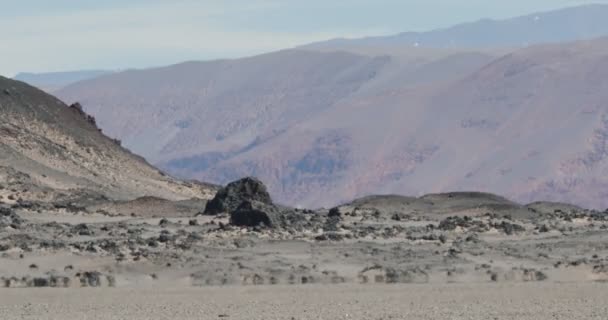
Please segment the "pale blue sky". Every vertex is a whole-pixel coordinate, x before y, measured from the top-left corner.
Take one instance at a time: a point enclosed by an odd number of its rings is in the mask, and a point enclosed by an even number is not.
[[[99,68],[114,69],[163,65],[188,60],[201,60],[236,57],[266,52],[330,38],[393,34],[406,31],[422,31],[485,18],[506,18],[535,12],[591,3],[608,3],[607,0],[417,0],[175,0],[0,0],[0,38],[3,53],[0,62],[0,74],[10,76],[21,71],[41,72]]]

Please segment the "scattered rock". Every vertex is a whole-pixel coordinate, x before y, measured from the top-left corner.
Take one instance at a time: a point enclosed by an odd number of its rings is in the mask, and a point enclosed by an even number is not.
[[[344,238],[344,236],[338,233],[334,232],[326,232],[321,235],[315,237],[315,240],[320,241],[342,241]]]
[[[100,272],[94,271],[92,272],[86,272],[77,274],[76,276],[79,277],[80,281],[82,287],[97,287],[101,286],[101,281],[102,275]]]
[[[541,233],[546,233],[550,231],[550,228],[545,224],[544,224],[538,228],[538,231]]]
[[[11,209],[9,208],[4,207],[0,207],[0,228],[10,227],[14,229],[19,229],[23,226],[24,220]]]
[[[48,279],[44,278],[34,278],[33,281],[33,286],[36,287],[48,287],[50,283],[50,282]]]
[[[494,224],[493,227],[504,232],[504,233],[508,235],[512,235],[516,233],[524,232],[526,230],[523,226],[516,224],[503,221],[503,222],[498,224]]]
[[[72,110],[73,110],[82,117],[89,123],[94,126],[97,127],[96,120],[93,116],[86,114],[81,104],[77,102],[73,104],[68,107]]]
[[[159,242],[164,243],[169,242],[171,240],[171,236],[167,234],[164,234],[164,233],[160,235],[158,239]]]
[[[76,234],[82,236],[92,236],[94,233],[89,227],[87,224],[82,223],[73,227],[71,231],[73,233],[71,234]]]
[[[456,216],[454,217],[449,217],[443,220],[439,224],[438,229],[446,231],[452,231],[459,227],[464,229],[473,231],[477,232],[481,232],[489,230],[489,227],[482,221],[476,220],[472,218],[467,216],[461,217]]]

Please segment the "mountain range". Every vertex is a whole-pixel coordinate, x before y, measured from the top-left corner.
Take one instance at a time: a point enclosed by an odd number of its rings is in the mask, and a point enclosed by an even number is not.
[[[120,72],[75,83],[55,92],[61,99],[71,102],[79,101],[109,135],[121,139],[127,147],[175,175],[223,184],[245,175],[255,175],[267,183],[272,194],[282,203],[306,206],[327,206],[372,193],[394,193],[414,195],[442,191],[476,190],[499,193],[521,202],[544,200],[566,201],[589,207],[606,207],[606,141],[608,120],[604,79],[607,75],[608,42],[607,38],[552,44],[533,44],[592,37],[603,33],[597,15],[608,15],[603,5],[576,8],[489,23],[516,31],[526,27],[524,21],[575,21],[563,24],[571,29],[560,38],[537,35],[533,32],[496,38],[503,42],[478,42],[478,32],[494,33],[487,23],[475,23],[448,29],[471,40],[455,47],[418,41],[419,47],[403,40],[396,46],[376,43],[348,46],[314,45],[242,59],[184,63],[161,68]],[[585,28],[599,32],[590,35]]]
[[[608,4],[592,4],[545,12],[540,12],[518,17],[503,20],[483,19],[473,22],[460,24],[455,26],[423,32],[406,32],[391,36],[371,37],[356,39],[335,39],[302,46],[308,49],[335,50],[339,49],[348,50],[359,50],[375,48],[387,48],[405,46],[436,48],[522,47],[540,43],[554,43],[597,38],[608,34]]]

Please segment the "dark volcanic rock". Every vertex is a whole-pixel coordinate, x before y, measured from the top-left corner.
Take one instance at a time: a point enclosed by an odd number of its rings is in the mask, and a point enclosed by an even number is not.
[[[81,104],[77,102],[73,104],[68,107],[72,110],[73,110],[89,123],[96,127],[97,127],[97,124],[95,119],[93,116],[86,114]]]
[[[92,236],[94,233],[89,227],[87,224],[82,223],[73,227],[71,231],[73,233],[71,234],[76,234],[82,236]]]
[[[23,219],[19,216],[11,209],[3,207],[0,207],[0,227],[7,227],[9,226],[15,229],[19,229],[23,223]]]
[[[484,222],[477,220],[467,216],[462,217],[455,216],[449,217],[441,221],[438,227],[439,230],[448,231],[452,231],[459,227],[469,230],[480,232],[487,231],[488,227]]]
[[[526,230],[523,226],[516,224],[503,221],[503,222],[499,224],[495,224],[494,227],[495,228],[502,231],[507,235],[511,235],[515,233],[523,232]]]
[[[337,207],[330,209],[329,214],[328,212],[328,217],[340,217],[341,215],[340,209]]]
[[[344,237],[343,235],[336,232],[326,232],[321,235],[315,237],[315,240],[320,241],[341,241],[345,238]]]
[[[34,278],[33,281],[33,286],[36,287],[48,287],[50,283],[48,279],[44,278]]]
[[[264,184],[256,178],[248,177],[237,181],[232,182],[225,187],[219,190],[213,200],[208,203],[205,209],[204,213],[208,215],[214,215],[222,213],[233,213],[244,201],[249,200],[269,205],[272,205],[272,200]]]
[[[253,227],[263,225],[270,227],[277,227],[281,225],[281,212],[276,206],[256,201],[244,201],[231,215],[230,221],[232,225],[243,226],[248,226]]]
[[[304,215],[294,210],[277,206],[271,204],[267,204],[255,201],[244,201],[231,215],[230,224],[238,226],[256,227],[263,226],[273,228],[279,228],[295,230],[301,230],[309,226]]]
[[[81,286],[84,287],[99,287],[101,284],[101,273],[97,272],[98,271],[94,271],[92,272],[85,272],[81,274],[77,274],[78,277],[79,275]]]

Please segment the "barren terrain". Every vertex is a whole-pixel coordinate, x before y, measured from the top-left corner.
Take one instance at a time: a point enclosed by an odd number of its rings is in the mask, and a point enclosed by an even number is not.
[[[122,118],[115,112],[130,109],[137,122],[126,118],[112,131],[132,134],[129,142],[175,172],[231,182],[224,186],[181,180],[164,173],[104,134],[80,104],[69,105],[27,84],[0,77],[0,319],[506,319],[605,319],[608,312],[608,210],[604,210],[608,153],[608,111],[605,80],[608,38],[571,44],[529,47],[491,62],[492,53],[439,51],[423,60],[404,56],[369,56],[344,52],[286,51],[240,60],[180,64],[172,67],[112,74],[67,88],[85,90],[114,108],[113,94],[125,89],[124,109],[102,109],[105,120]],[[150,90],[158,95],[154,105],[142,100]],[[469,191],[443,192],[470,188],[508,195]]]
[[[68,290],[64,289],[48,290],[31,289],[17,290],[0,290],[0,318],[7,320],[43,320],[48,319],[79,320],[83,319],[94,320],[126,319],[141,320],[179,319],[183,320],[214,319],[270,320],[295,319],[299,320],[338,319],[344,320],[433,319],[478,320],[497,319],[542,320],[602,320],[608,312],[608,285],[604,283],[528,283],[522,284],[374,285],[341,285],[337,286],[317,285],[294,287],[278,286],[211,288],[100,289]]]
[[[238,207],[224,207],[230,213],[216,213],[209,211],[212,201],[204,212],[185,211],[159,215],[145,213],[145,203],[157,204],[153,198],[132,203],[132,212],[107,212],[95,206],[78,208],[52,208],[29,204],[2,208],[0,239],[2,286],[8,288],[31,287],[179,287],[333,284],[412,284],[556,282],[591,282],[608,280],[608,214],[557,203],[536,203],[523,206],[493,195],[476,193],[451,193],[414,198],[387,196],[365,198],[331,210],[302,210],[286,208],[242,197],[236,198]]]

